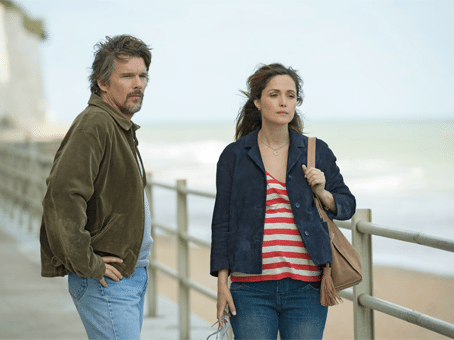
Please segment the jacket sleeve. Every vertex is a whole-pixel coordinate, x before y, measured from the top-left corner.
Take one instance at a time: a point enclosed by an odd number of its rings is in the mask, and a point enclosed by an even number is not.
[[[232,185],[232,179],[234,159],[233,155],[226,148],[221,155],[217,164],[216,181],[216,197],[212,221],[212,238],[210,262],[210,274],[213,276],[217,276],[219,270],[229,268],[228,249],[229,224],[230,214],[231,193]]]
[[[316,155],[316,167],[324,172],[326,181],[325,189],[330,192],[333,196],[336,204],[337,210],[336,214],[329,210],[328,209],[327,214],[331,219],[344,220],[348,220],[354,215],[356,208],[356,200],[350,190],[344,182],[343,177],[340,172],[339,168],[336,163],[336,157],[326,143],[318,139],[317,138]]]
[[[94,193],[94,182],[97,176],[99,167],[103,157],[103,146],[95,132],[79,131],[75,130],[66,136],[57,154],[50,174],[47,180],[48,189],[43,202],[43,218],[49,245],[54,257],[54,265],[63,264],[69,271],[81,276],[102,279],[105,272],[105,265],[101,257],[95,254],[90,244],[92,235],[84,228],[87,222],[87,203]]]

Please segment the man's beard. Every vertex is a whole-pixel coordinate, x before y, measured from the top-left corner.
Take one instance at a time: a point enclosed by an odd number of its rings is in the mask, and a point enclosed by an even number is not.
[[[121,106],[118,108],[120,109],[122,113],[130,115],[132,115],[140,110],[142,105],[142,101],[138,102],[140,103],[135,103],[127,105]]]
[[[119,108],[122,113],[130,115],[132,115],[140,110],[142,105],[143,99],[143,93],[140,91],[136,91],[129,94],[128,95],[124,104],[125,105],[119,106]],[[127,102],[130,96],[131,97],[135,96],[140,94],[141,98],[137,100],[137,102],[131,104],[127,104]]]

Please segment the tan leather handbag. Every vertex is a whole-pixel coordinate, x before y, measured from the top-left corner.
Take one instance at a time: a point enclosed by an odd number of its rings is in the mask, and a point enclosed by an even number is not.
[[[332,219],[328,217],[319,198],[314,193],[314,199],[318,209],[320,216],[328,225],[331,240],[332,256],[333,260],[331,264],[326,264],[323,269],[323,273],[321,287],[320,303],[325,306],[332,306],[337,304],[342,301],[338,291],[357,285],[362,281],[362,272],[359,254],[344,235],[335,224]],[[310,137],[308,147],[308,162],[307,167],[315,167],[315,153],[316,137]]]

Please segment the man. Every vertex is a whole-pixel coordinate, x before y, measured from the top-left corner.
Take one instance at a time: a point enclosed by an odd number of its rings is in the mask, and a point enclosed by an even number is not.
[[[44,212],[40,234],[41,250],[42,276],[47,277],[68,276],[69,290],[90,339],[139,339],[142,326],[144,298],[148,280],[147,268],[149,252],[152,246],[150,213],[144,189],[146,180],[135,132],[140,127],[131,121],[134,113],[140,110],[147,82],[151,55],[150,48],[140,40],[131,36],[120,35],[97,44],[90,79],[92,93],[86,108],[74,121],[58,149],[47,183],[48,188],[43,203]]]

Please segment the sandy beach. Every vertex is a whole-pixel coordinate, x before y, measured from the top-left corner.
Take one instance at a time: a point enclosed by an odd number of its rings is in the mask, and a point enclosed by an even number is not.
[[[374,270],[374,296],[385,300],[454,324],[454,277],[446,277],[417,272],[399,268],[377,267]],[[441,339],[446,337],[426,330],[422,328],[379,312],[375,312],[375,329],[376,339]],[[345,299],[342,304],[330,308],[324,338],[329,339],[353,339],[353,304]],[[190,252],[190,278],[216,291],[216,279],[209,275],[209,250],[193,247]],[[191,306],[192,312],[209,322],[215,322],[216,306],[215,301],[204,297],[196,292],[191,292]],[[176,252],[175,241],[168,237],[157,236],[154,244],[156,248],[158,261],[176,269]],[[158,289],[160,293],[176,301],[177,297],[177,286],[176,281],[161,273],[158,276]]]

